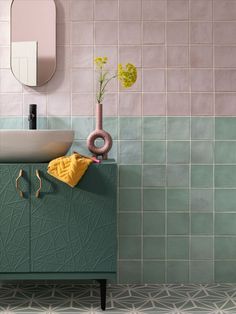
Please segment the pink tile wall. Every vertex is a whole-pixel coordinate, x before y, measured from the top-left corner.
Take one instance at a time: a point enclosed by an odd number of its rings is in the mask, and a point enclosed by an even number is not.
[[[93,59],[95,55],[108,55],[110,68],[114,70],[118,62],[134,62],[138,68],[139,78],[137,84],[128,91],[120,88],[119,94],[116,81],[110,86],[106,101],[105,116],[134,116],[169,115],[173,116],[204,115],[236,115],[236,1],[232,0],[55,0],[57,7],[57,45],[57,72],[51,81],[44,86],[34,89],[23,86],[16,81],[10,71],[9,48],[9,38],[10,0],[0,0],[0,116],[17,116],[26,115],[28,102],[38,102],[40,116],[92,116],[94,111],[94,94],[95,81],[93,69]]]

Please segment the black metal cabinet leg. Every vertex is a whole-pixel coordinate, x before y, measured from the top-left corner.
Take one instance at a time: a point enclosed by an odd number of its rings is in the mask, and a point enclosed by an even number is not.
[[[100,283],[100,289],[101,305],[101,309],[105,311],[106,307],[106,289],[107,281],[106,279],[102,279],[97,281]]]

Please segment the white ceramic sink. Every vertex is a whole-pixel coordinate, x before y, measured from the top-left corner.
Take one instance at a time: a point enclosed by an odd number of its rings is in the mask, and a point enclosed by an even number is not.
[[[71,146],[74,138],[74,131],[70,130],[0,130],[0,162],[47,162],[55,158],[65,155]]]

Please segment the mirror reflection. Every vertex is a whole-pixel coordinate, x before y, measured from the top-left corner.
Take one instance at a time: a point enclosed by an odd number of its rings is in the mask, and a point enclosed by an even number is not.
[[[54,0],[13,0],[11,6],[11,68],[14,75],[21,83],[30,86],[40,86],[51,80],[56,68],[56,9]]]

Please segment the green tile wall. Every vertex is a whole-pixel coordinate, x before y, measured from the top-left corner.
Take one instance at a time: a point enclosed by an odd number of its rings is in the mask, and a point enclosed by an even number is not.
[[[140,283],[161,283],[190,282],[194,283],[229,282],[236,282],[236,142],[236,117],[153,117],[105,117],[104,126],[112,135],[114,142],[110,156],[118,160],[119,168],[118,254],[119,262],[119,282]],[[76,137],[72,149],[87,154],[86,139],[89,133],[94,127],[94,118],[79,116],[71,119],[67,117],[49,118],[40,117],[39,122],[39,128],[73,128],[76,132]],[[0,117],[0,129],[27,128],[26,118],[7,118]]]

